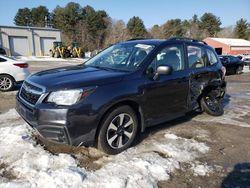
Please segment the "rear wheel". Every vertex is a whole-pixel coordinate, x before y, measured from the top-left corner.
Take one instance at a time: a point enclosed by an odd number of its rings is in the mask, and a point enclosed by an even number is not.
[[[103,123],[99,132],[98,139],[98,148],[106,153],[111,154],[116,154],[121,152],[128,148],[132,143],[137,133],[138,125],[138,120],[136,115],[133,109],[128,106],[120,106],[113,110],[104,117]]]
[[[238,66],[235,71],[235,74],[241,74],[243,69],[243,66]]]
[[[14,86],[14,82],[13,78],[7,75],[0,75],[0,91],[4,91],[3,92],[12,90]]]
[[[201,99],[201,106],[202,110],[203,110],[208,114],[214,116],[219,116],[223,115],[224,112],[223,107],[223,98],[216,96],[215,92],[211,91],[208,94],[204,95]]]

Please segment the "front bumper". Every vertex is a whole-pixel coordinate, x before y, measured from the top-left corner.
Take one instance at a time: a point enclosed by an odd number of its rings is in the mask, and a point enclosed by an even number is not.
[[[94,126],[97,121],[95,117],[87,117],[87,115],[83,115],[79,116],[78,113],[78,109],[60,108],[52,105],[46,104],[40,104],[33,107],[26,104],[17,95],[16,100],[16,109],[22,118],[43,137],[48,140],[53,142],[65,144],[72,145],[76,146],[82,144],[86,146],[93,145],[95,140],[96,126]],[[83,110],[81,107],[79,110]],[[88,111],[88,109],[85,110]]]

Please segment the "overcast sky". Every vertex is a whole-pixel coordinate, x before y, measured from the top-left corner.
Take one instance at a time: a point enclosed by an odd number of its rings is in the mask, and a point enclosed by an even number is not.
[[[199,16],[206,12],[210,12],[220,17],[222,22],[222,26],[228,26],[233,25],[241,18],[247,19],[250,23],[250,0],[122,0],[76,0],[73,2],[76,2],[83,6],[89,5],[93,7],[97,10],[105,10],[109,15],[111,17],[115,19],[121,19],[126,22],[133,16],[138,16],[142,18],[147,28],[149,28],[156,24],[160,25],[164,23],[169,19],[179,18],[182,19],[191,19],[194,14],[197,14]],[[61,6],[65,6],[70,1],[64,0],[0,0],[0,25],[14,25],[13,20],[16,13],[18,9],[26,7],[30,8],[39,6],[40,5],[45,5],[51,12],[57,5]]]

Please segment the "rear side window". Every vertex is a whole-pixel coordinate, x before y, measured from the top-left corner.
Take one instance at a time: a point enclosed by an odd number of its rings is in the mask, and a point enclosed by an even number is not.
[[[204,48],[197,46],[189,46],[187,47],[188,57],[188,64],[189,68],[201,68],[205,66],[206,58],[206,57],[205,53]]]
[[[0,62],[5,62],[8,61],[2,58],[0,58]]]
[[[206,49],[207,54],[208,58],[208,65],[212,65],[218,63],[218,60],[215,54],[212,50],[208,49]]]

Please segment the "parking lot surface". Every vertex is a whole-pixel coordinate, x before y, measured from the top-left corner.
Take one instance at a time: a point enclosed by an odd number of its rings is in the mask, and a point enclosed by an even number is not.
[[[137,140],[134,147],[116,156],[107,156],[92,148],[77,148],[57,146],[34,139],[27,125],[15,112],[15,91],[0,94],[0,186],[17,186],[30,187],[45,186],[54,187],[58,186],[73,187],[121,187],[125,186],[130,187],[235,187],[250,187],[250,73],[227,76],[227,94],[224,101],[225,109],[224,116],[214,117],[204,114],[191,113],[184,117],[146,130]],[[70,65],[75,65],[82,62],[29,62],[31,73],[47,69]]]

